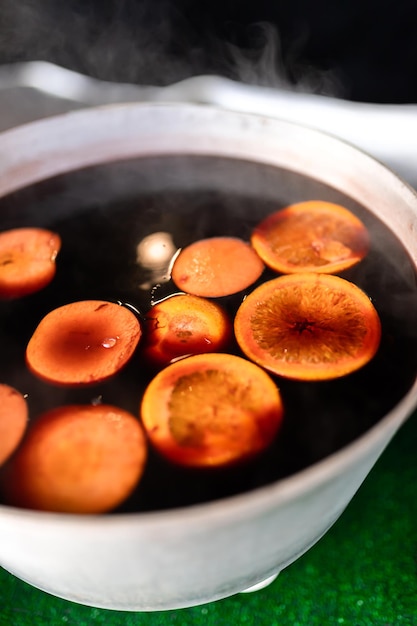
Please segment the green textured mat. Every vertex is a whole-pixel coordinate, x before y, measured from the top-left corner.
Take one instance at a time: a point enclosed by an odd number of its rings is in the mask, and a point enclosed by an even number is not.
[[[195,608],[153,613],[124,613],[86,607],[52,597],[33,588],[0,569],[0,626],[71,625],[142,626],[243,624],[249,626],[321,626],[343,624],[347,626],[417,626],[417,430],[417,417],[415,414],[393,440],[341,518],[322,540],[299,560],[290,566],[267,588],[252,594],[243,594]]]

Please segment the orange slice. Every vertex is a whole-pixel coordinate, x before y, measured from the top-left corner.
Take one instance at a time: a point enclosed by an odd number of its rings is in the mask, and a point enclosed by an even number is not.
[[[261,275],[264,269],[264,264],[249,244],[239,238],[229,237],[214,237],[198,241],[181,250],[172,267],[172,279],[179,289],[189,294],[211,298],[227,296],[242,291],[254,283]]]
[[[104,301],[89,300],[70,303],[53,310],[42,319],[28,343],[26,351],[26,359],[28,367],[35,375],[48,382],[60,385],[81,385],[97,383],[108,379],[119,371],[126,364],[133,354],[141,336],[141,327],[135,315],[129,310],[121,305]]]
[[[215,302],[196,296],[179,294],[168,298],[154,305],[146,317],[144,324],[144,332],[142,353],[151,364],[158,366],[165,366],[179,358],[194,354],[223,351],[230,342],[233,334],[231,321],[225,311]]]
[[[55,261],[61,246],[61,239],[57,234],[45,229],[37,228],[17,228],[0,233],[0,297],[7,298],[15,298],[30,294],[40,290],[50,283],[55,275],[56,269]]]
[[[128,497],[143,474],[147,456],[147,445],[143,429],[138,419],[126,411],[113,406],[103,405],[78,405],[59,407],[46,412],[36,420],[19,448],[6,467],[3,479],[5,497],[8,504],[39,510],[74,513],[102,513],[113,509]]]
[[[141,417],[151,443],[164,457],[183,466],[198,467],[225,466],[258,454],[271,443],[281,424],[283,413],[283,406],[278,388],[266,372],[251,362],[234,355],[217,353],[192,356],[178,361],[159,372],[146,388],[141,405]]]
[[[353,266],[365,257],[369,248],[369,234],[363,223],[349,210],[336,204],[322,201],[309,201],[292,205],[269,216],[256,227],[251,238],[252,245],[267,266],[280,273],[289,273],[310,271],[322,273],[336,273]]]
[[[235,334],[240,347],[247,357],[272,372],[283,377],[301,380],[323,380],[341,377],[359,369],[372,359],[380,344],[381,326],[378,314],[368,296],[356,285],[337,276],[311,273],[301,273],[283,276],[267,282],[256,289],[243,301],[235,316]]]
[[[0,466],[8,459],[18,446],[23,436],[27,426],[28,420],[28,409],[26,400],[20,392],[6,384],[0,384]]]

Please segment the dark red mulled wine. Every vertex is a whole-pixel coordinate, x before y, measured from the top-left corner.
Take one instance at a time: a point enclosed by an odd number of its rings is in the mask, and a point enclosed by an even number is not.
[[[371,248],[367,257],[355,267],[340,274],[362,288],[372,299],[382,322],[382,341],[376,357],[362,369],[346,377],[328,382],[308,383],[276,379],[285,405],[284,426],[272,447],[260,457],[246,465],[225,470],[195,471],[174,467],[151,452],[144,478],[133,495],[119,510],[154,510],[181,506],[225,497],[264,485],[303,469],[347,445],[375,424],[395,406],[413,383],[417,370],[417,294],[416,271],[408,255],[396,237],[375,215],[345,195],[312,179],[285,170],[244,161],[196,157],[179,156],[141,159],[105,165],[60,176],[19,191],[0,200],[0,230],[28,225],[46,227],[59,233],[62,239],[55,280],[43,291],[20,299],[0,302],[0,382],[10,384],[27,396],[32,419],[48,408],[69,403],[100,401],[121,406],[137,415],[142,393],[153,373],[137,353],[126,367],[108,383],[86,388],[68,389],[53,386],[36,379],[25,367],[25,347],[40,319],[52,309],[72,301],[86,299],[103,299],[122,302],[141,316],[146,314],[153,303],[175,291],[175,286],[166,277],[169,257],[175,250],[201,238],[222,235],[236,236],[248,240],[252,229],[262,218],[283,206],[304,200],[319,199],[342,204],[360,217],[370,232]],[[244,294],[220,299],[232,316]],[[261,280],[272,277],[266,270]]]

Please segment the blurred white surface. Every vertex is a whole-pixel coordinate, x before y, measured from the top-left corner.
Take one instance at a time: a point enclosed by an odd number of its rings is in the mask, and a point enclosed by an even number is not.
[[[217,76],[196,76],[166,87],[142,86],[104,82],[49,63],[39,61],[0,67],[0,131],[34,120],[66,112],[75,109],[113,103],[143,101],[204,103],[227,109],[270,116],[298,123],[327,132],[351,143],[367,152],[390,167],[412,186],[417,188],[417,105],[388,105],[351,102],[325,96],[248,85]]]

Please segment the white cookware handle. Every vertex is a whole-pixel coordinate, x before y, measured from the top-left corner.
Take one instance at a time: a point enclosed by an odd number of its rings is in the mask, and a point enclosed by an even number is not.
[[[83,106],[94,106],[119,102],[143,101],[204,103],[228,109],[275,117],[306,125],[334,135],[359,147],[389,166],[413,186],[417,188],[417,104],[390,105],[353,102],[316,94],[310,94],[245,84],[217,76],[195,76],[166,87],[144,86],[101,81],[47,62],[29,62],[0,67],[0,94],[6,90],[30,89],[54,100],[62,100],[62,111]],[[51,109],[34,106],[33,119],[43,116]],[[25,112],[26,117],[32,115],[30,110]]]

